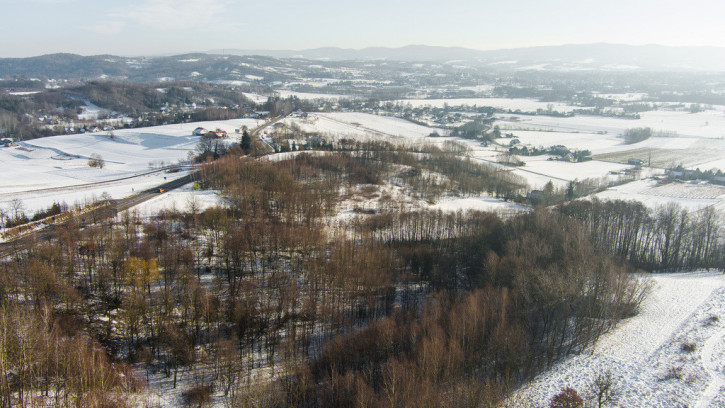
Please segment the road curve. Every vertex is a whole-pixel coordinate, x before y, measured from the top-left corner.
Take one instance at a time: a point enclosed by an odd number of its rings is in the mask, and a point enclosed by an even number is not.
[[[115,216],[117,212],[127,210],[148,200],[166,192],[176,189],[193,181],[199,171],[196,171],[185,176],[137,193],[128,197],[116,200],[112,200],[111,211],[100,211],[92,215],[95,222]],[[40,240],[46,240],[51,238],[54,234],[57,227],[64,224],[49,224],[41,228],[2,243],[0,243],[0,258],[4,258],[35,243]],[[90,215],[80,215],[80,222],[84,223],[86,217],[90,217]]]

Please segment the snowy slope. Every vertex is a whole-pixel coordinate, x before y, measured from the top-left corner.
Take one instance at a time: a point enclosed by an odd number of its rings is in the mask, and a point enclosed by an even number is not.
[[[610,372],[613,376],[619,395],[617,407],[725,407],[725,394],[722,389],[725,364],[725,277],[722,273],[700,272],[656,275],[651,277],[652,291],[643,304],[639,314],[622,322],[616,329],[601,338],[596,346],[584,353],[561,362],[515,393],[504,405],[508,407],[544,407],[563,387],[572,387],[585,397],[593,380],[600,373]],[[683,344],[694,344],[694,351],[683,351]]]
[[[3,177],[0,183],[0,209],[8,210],[12,199],[21,199],[27,214],[49,206],[54,201],[64,201],[69,204],[90,200],[93,196],[98,197],[105,192],[116,198],[128,195],[135,190],[151,187],[185,174],[184,172],[166,174],[158,168],[187,160],[189,153],[194,151],[200,139],[191,132],[199,126],[212,130],[219,128],[228,131],[231,140],[236,137],[235,130],[243,126],[253,127],[262,122],[249,119],[239,119],[226,121],[188,123],[145,128],[117,130],[112,132],[92,133],[47,137],[19,143],[16,147],[0,148],[0,167]],[[88,162],[91,155],[100,155],[106,164],[102,169],[89,167]]]
[[[220,196],[218,192],[213,190],[199,190],[192,188],[193,184],[189,184],[175,190],[157,196],[132,208],[132,211],[136,211],[140,215],[146,217],[154,216],[162,211],[173,211],[190,212],[193,208],[198,212],[202,212],[207,209],[212,207],[225,205],[224,201]]]
[[[325,134],[341,138],[348,137],[362,140],[399,138],[414,139],[427,137],[434,131],[444,135],[444,130],[419,125],[402,119],[386,116],[382,116],[363,113],[347,112],[345,113],[320,113],[311,115],[306,119],[291,118],[285,119],[285,124],[290,125],[294,123],[306,132]]]

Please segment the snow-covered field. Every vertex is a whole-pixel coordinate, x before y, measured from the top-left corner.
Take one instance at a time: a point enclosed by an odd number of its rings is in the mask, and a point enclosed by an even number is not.
[[[508,214],[520,211],[526,211],[530,208],[518,205],[514,203],[508,202],[484,195],[471,197],[442,197],[435,205],[431,206],[432,209],[441,210],[445,212],[468,211],[466,210],[497,212],[504,214]]]
[[[111,112],[98,106],[94,104],[89,101],[85,101],[85,105],[82,109],[82,113],[78,115],[78,118],[82,120],[94,120],[98,119],[101,114],[110,114]]]
[[[497,114],[502,131],[506,129],[519,130],[541,130],[590,133],[605,132],[614,136],[622,134],[626,129],[638,127],[650,127],[656,132],[675,132],[678,137],[719,139],[725,137],[725,108],[721,107],[715,109],[694,113],[666,110],[650,111],[640,113],[640,119],[625,119],[609,117],[580,115],[569,117],[556,117],[540,115],[534,116],[503,114]]]
[[[186,172],[168,173],[154,170],[188,160],[188,155],[194,151],[199,141],[199,136],[192,136],[192,131],[199,126],[212,130],[219,128],[228,131],[230,138],[235,138],[235,130],[243,126],[256,127],[261,121],[250,119],[239,119],[226,121],[179,124],[145,128],[117,130],[112,132],[92,133],[47,137],[18,143],[15,147],[0,148],[0,166],[3,170],[3,181],[0,185],[0,208],[8,211],[14,199],[21,199],[25,212],[31,215],[35,210],[47,208],[55,201],[71,204],[87,202],[107,192],[112,198],[120,198],[139,190],[152,187],[182,176]],[[87,164],[91,155],[99,155],[105,163],[104,168],[92,168]]]
[[[542,147],[546,148],[557,145],[564,145],[570,149],[585,150],[590,150],[593,154],[597,154],[611,151],[622,145],[622,139],[612,134],[601,134],[582,132],[576,132],[572,131],[568,132],[517,130],[511,130],[514,126],[505,127],[501,123],[501,130],[505,133],[513,133],[520,142],[525,145],[530,145],[534,147]]]
[[[593,196],[603,200],[633,200],[641,202],[649,208],[656,208],[674,202],[691,211],[696,211],[709,206],[716,206],[717,208],[725,202],[725,187],[698,182],[681,183],[677,182],[662,184],[652,179],[644,179],[609,188],[605,191],[596,194]]]
[[[134,207],[132,210],[137,212],[140,216],[145,217],[153,216],[163,211],[167,211],[172,210],[184,212],[191,212],[193,210],[200,212],[212,207],[225,205],[224,201],[220,196],[217,191],[211,190],[202,190],[194,189],[192,183],[157,196],[145,202]]]
[[[55,202],[68,204],[70,206],[78,205],[85,206],[108,196],[116,199],[126,197],[137,192],[151,188],[180,177],[187,175],[189,171],[181,171],[174,173],[166,173],[166,171],[160,171],[143,175],[136,177],[114,181],[110,181],[47,189],[3,194],[0,200],[0,208],[12,215],[12,201],[16,199],[20,201],[26,214],[30,217],[35,211],[47,208]]]
[[[440,134],[445,132],[441,130],[423,126],[398,118],[361,113],[348,112],[344,113],[325,113],[311,114],[307,119],[295,118],[285,119],[285,124],[290,125],[295,122],[303,131],[331,135],[337,138],[350,137],[359,140],[401,138],[418,139],[426,137],[433,132],[437,130]]]
[[[244,96],[253,102],[258,104],[262,104],[266,102],[267,101],[269,97],[267,96],[251,93],[243,93]]]
[[[576,179],[583,180],[589,178],[595,178],[604,177],[612,171],[621,171],[632,166],[620,164],[593,160],[579,163],[573,163],[556,160],[548,160],[550,156],[544,155],[540,156],[520,157],[526,164],[521,169],[545,175],[556,179],[572,181]]]
[[[639,314],[622,322],[611,332],[603,336],[592,349],[562,361],[516,392],[503,406],[510,407],[547,407],[552,397],[566,387],[572,387],[584,396],[591,396],[591,383],[601,373],[611,373],[618,396],[617,407],[659,407],[663,408],[690,407],[725,407],[725,292],[725,275],[714,272],[697,272],[655,275],[645,279],[651,280],[652,289],[642,306]]]
[[[635,120],[583,115],[565,118],[542,116],[517,116],[498,114],[496,124],[500,126],[502,133],[511,133],[524,144],[547,147],[559,144],[575,149],[586,149],[606,160],[625,162],[628,157],[651,159],[654,166],[663,167],[679,164],[693,168],[699,167],[704,170],[715,168],[725,170],[725,108],[718,106],[713,109],[697,113],[667,110],[650,111],[641,113],[641,119]],[[620,137],[628,128],[647,127],[652,129],[656,136],[642,142],[630,145],[624,144]]]

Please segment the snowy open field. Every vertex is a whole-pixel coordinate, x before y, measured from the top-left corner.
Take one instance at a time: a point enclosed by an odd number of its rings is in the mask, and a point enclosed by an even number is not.
[[[590,179],[614,179],[610,172],[618,172],[632,166],[623,164],[595,160],[579,163],[575,163],[553,160],[549,160],[550,155],[534,156],[520,156],[519,159],[525,162],[525,166],[515,167],[510,167],[502,165],[497,162],[502,152],[507,149],[495,146],[483,148],[476,143],[468,142],[466,143],[471,149],[470,156],[474,159],[490,165],[499,166],[502,170],[509,171],[525,179],[532,189],[542,189],[550,180],[557,188],[566,188],[570,181]]]
[[[559,144],[572,148],[589,150],[600,159],[611,161],[626,162],[628,158],[652,159],[652,165],[656,167],[668,167],[674,164],[682,164],[687,167],[704,169],[717,168],[725,170],[725,110],[719,106],[714,109],[698,113],[664,110],[645,112],[641,113],[641,119],[636,120],[591,116],[577,116],[566,118],[542,116],[527,116],[497,115],[497,123],[503,133],[512,133],[524,144],[546,147]],[[649,127],[656,133],[654,137],[639,143],[626,145],[620,137],[628,128]]]
[[[297,124],[303,131],[331,135],[337,138],[349,137],[361,140],[368,140],[373,139],[378,140],[407,138],[408,139],[420,139],[426,137],[431,133],[436,130],[440,133],[444,133],[443,131],[419,125],[402,119],[386,116],[350,112],[348,113],[323,113],[311,114],[307,119],[295,118],[285,119],[286,125]]]
[[[593,160],[579,163],[573,163],[555,160],[547,160],[551,156],[546,155],[522,157],[521,158],[526,164],[520,169],[530,171],[545,175],[555,179],[562,180],[572,181],[576,179],[581,180],[589,178],[595,178],[604,177],[612,171],[621,171],[632,166],[620,164]]]
[[[173,165],[188,159],[188,154],[194,151],[199,141],[199,136],[192,136],[192,132],[198,125],[211,130],[219,128],[227,131],[233,139],[236,130],[242,126],[255,127],[260,121],[248,119],[192,123],[134,129],[114,130],[112,138],[108,132],[47,137],[18,143],[16,147],[0,148],[0,166],[3,170],[3,181],[0,185],[0,208],[8,210],[13,199],[20,199],[26,213],[31,214],[36,210],[46,208],[56,201],[72,204],[85,202],[106,192],[114,198],[120,198],[139,190],[152,187],[186,174],[185,172],[169,173],[162,171],[152,172],[162,166]],[[105,162],[103,169],[88,167],[88,161],[91,155],[99,155]]]
[[[458,99],[416,99],[396,100],[395,103],[399,103],[405,105],[409,104],[413,107],[423,107],[427,106],[441,108],[446,105],[451,106],[474,106],[483,107],[485,106],[514,111],[518,110],[526,112],[535,112],[539,109],[546,110],[551,106],[554,111],[565,112],[570,112],[578,107],[568,105],[563,103],[555,102],[541,102],[533,99],[503,98],[460,98]]]
[[[514,203],[503,201],[487,195],[481,195],[472,197],[442,197],[437,203],[430,207],[431,209],[440,210],[444,212],[452,212],[473,210],[474,211],[481,211],[496,212],[504,214],[508,214],[523,211],[528,211],[530,208],[518,205]]]
[[[266,102],[267,102],[268,98],[270,97],[262,95],[261,95],[253,93],[243,93],[244,96],[253,102],[257,104],[262,104]]]
[[[641,202],[649,208],[655,208],[674,202],[691,211],[696,211],[707,207],[714,206],[719,209],[725,202],[725,187],[721,186],[695,182],[683,183],[676,182],[661,184],[652,179],[644,179],[609,188],[605,191],[596,194],[593,196],[603,200],[633,200]]]
[[[637,127],[651,127],[653,131],[674,132],[680,137],[717,139],[725,137],[725,108],[720,107],[716,109],[695,113],[666,110],[650,111],[640,113],[640,119],[625,119],[609,117],[580,115],[569,117],[556,117],[540,115],[534,116],[503,114],[496,114],[502,129],[523,130],[548,130],[552,131],[592,133],[605,132],[614,136],[622,134],[627,129]]]
[[[725,294],[725,277],[722,273],[700,272],[656,275],[651,276],[652,290],[644,302],[638,315],[623,321],[612,331],[601,338],[596,346],[580,355],[567,358],[517,391],[503,406],[510,407],[547,407],[552,397],[566,387],[573,387],[583,396],[590,395],[590,385],[599,373],[611,372],[619,395],[618,402],[612,406],[623,407],[700,408],[725,406]],[[691,352],[682,348],[685,344],[694,347]]]
[[[627,146],[627,150],[622,150],[596,155],[595,158],[611,161],[625,162],[630,158],[642,159],[645,164],[651,163],[653,167],[667,168],[682,164],[685,168],[708,170],[715,168],[725,171],[725,139],[665,138],[651,138],[642,142]]]
[[[162,211],[171,211],[190,212],[193,208],[198,212],[202,212],[207,209],[212,207],[225,205],[224,201],[220,196],[217,191],[211,190],[199,190],[192,188],[193,184],[188,184],[179,188],[157,196],[132,208],[141,216],[146,217],[154,216]]]
[[[504,133],[513,133],[516,138],[523,144],[535,147],[542,147],[546,148],[557,145],[564,145],[570,149],[585,150],[590,150],[593,154],[597,154],[611,151],[622,145],[622,139],[615,135],[578,132],[533,131],[525,130],[511,130],[513,126],[505,127],[501,124],[501,131]]]

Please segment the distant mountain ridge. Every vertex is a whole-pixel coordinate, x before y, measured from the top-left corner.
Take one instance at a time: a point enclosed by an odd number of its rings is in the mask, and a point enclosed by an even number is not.
[[[579,66],[584,70],[588,66],[594,69],[605,67],[626,67],[647,70],[704,70],[721,71],[725,70],[725,47],[680,47],[656,45],[629,45],[599,43],[595,44],[576,44],[493,50],[484,51],[459,47],[443,47],[420,45],[411,45],[397,48],[379,47],[372,47],[360,49],[348,49],[329,47],[298,51],[288,50],[212,50],[210,54],[251,55],[261,55],[279,58],[301,58],[317,60],[386,60],[430,62],[458,60],[483,64],[494,64],[507,63],[511,66],[521,68],[527,65],[551,64],[551,69],[564,68],[568,65]]]
[[[281,81],[293,78],[295,73],[320,74],[312,68],[319,64],[335,65],[339,63],[362,69],[367,62],[383,60],[400,63],[399,69],[415,69],[412,64],[423,63],[430,69],[437,70],[436,65],[445,64],[450,67],[462,66],[484,72],[509,71],[622,71],[725,72],[725,47],[672,47],[653,45],[636,46],[609,44],[587,44],[538,47],[485,51],[456,47],[442,47],[413,45],[397,48],[374,47],[357,50],[330,47],[299,51],[271,50],[217,50],[206,53],[195,53],[171,56],[143,57],[125,57],[109,55],[83,56],[72,54],[53,54],[27,58],[0,58],[0,79],[43,78],[74,80],[110,79],[140,81],[178,80],[201,81],[252,81],[261,76],[266,82]]]
[[[278,58],[300,58],[318,60],[343,61],[348,60],[385,60],[408,61],[440,61],[456,59],[463,59],[467,60],[479,57],[476,55],[482,51],[459,47],[441,47],[421,45],[411,45],[397,48],[381,47],[372,47],[361,49],[351,49],[332,47],[324,47],[299,51],[291,50],[248,50],[232,49],[207,51],[211,54],[254,55],[260,55]]]

